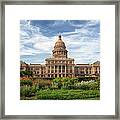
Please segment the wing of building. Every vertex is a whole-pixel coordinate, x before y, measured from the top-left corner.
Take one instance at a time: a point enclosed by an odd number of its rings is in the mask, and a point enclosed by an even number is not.
[[[26,64],[25,66],[25,62],[21,62],[20,65],[21,66],[20,70],[28,70],[32,71],[34,77],[47,78],[64,77],[72,77],[89,76],[99,76],[100,74],[100,62],[98,61],[92,64],[74,64],[74,59],[68,57],[68,52],[66,48],[65,44],[62,39],[60,34],[58,37],[57,43],[56,41],[53,51],[52,49],[52,54],[51,58],[46,58],[45,61],[47,63],[43,64]]]

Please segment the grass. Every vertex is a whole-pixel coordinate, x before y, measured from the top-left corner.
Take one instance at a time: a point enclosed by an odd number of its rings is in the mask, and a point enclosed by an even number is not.
[[[80,83],[79,79],[75,78],[56,78],[52,80],[30,80],[26,81],[24,80],[20,81],[20,99],[23,100],[99,100],[100,98],[100,80],[98,79],[99,80],[82,81]]]
[[[21,99],[32,100],[30,99],[35,100],[79,100],[77,99],[85,100],[89,100],[87,99],[92,100],[99,100],[100,98],[100,91],[98,90],[61,90],[63,89],[55,90],[51,90],[47,89],[45,90],[40,90],[36,92],[35,96],[27,97],[23,97],[22,95]]]

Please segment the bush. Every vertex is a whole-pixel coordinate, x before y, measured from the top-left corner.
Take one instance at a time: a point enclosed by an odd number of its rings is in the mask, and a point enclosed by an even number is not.
[[[100,88],[100,81],[98,80],[94,81],[96,80],[86,81],[81,81],[80,83],[78,78],[55,78],[53,81],[52,87],[58,89],[62,89],[60,88],[65,89],[79,89],[88,90],[92,90],[96,89],[99,90]]]
[[[65,100],[80,99],[99,99],[100,95],[100,92],[97,90],[87,90],[89,91],[83,90],[61,90],[63,89],[59,90],[51,90],[47,89],[49,90],[41,90],[37,92],[37,99],[46,99],[61,100]]]
[[[20,96],[23,97],[28,97],[35,96],[36,92],[40,89],[36,86],[31,86],[33,87],[27,86],[21,86],[20,91]]]
[[[31,78],[33,74],[32,71],[27,70],[25,71],[20,71],[20,76],[22,77],[26,75],[29,77],[31,76]]]
[[[67,89],[71,89],[74,88],[74,84],[79,81],[78,80],[77,78],[56,78],[54,79],[53,80],[53,86],[57,87],[59,89],[63,88]]]
[[[79,89],[88,90],[99,90],[100,89],[100,85],[99,82],[95,81],[85,81],[87,82],[83,81],[82,82],[76,83],[75,86],[76,86],[75,89]]]
[[[80,81],[76,78],[56,78],[52,80],[45,80],[41,79],[37,80],[36,79],[32,81],[33,80],[21,80],[20,82],[21,88],[20,86],[20,91],[21,99],[50,99],[57,100],[57,99],[61,100],[84,99],[99,99],[100,95],[100,80],[98,79],[99,80],[84,81],[78,82]]]
[[[20,86],[29,85],[27,86],[32,86],[32,80],[20,80]]]
[[[34,85],[36,85],[40,88],[38,89],[44,89],[49,88],[53,85],[52,84],[51,80],[47,80],[38,79],[34,80]]]
[[[61,89],[62,85],[62,78],[55,78],[54,80],[53,78],[52,85],[52,86],[56,88]]]

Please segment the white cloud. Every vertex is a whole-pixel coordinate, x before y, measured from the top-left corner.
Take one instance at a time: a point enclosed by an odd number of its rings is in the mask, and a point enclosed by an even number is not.
[[[38,27],[34,27],[36,26],[31,25],[29,21],[25,21],[27,22],[24,22],[24,24],[21,24],[21,39],[20,43],[22,47],[20,49],[20,54],[23,55],[33,55],[37,53],[48,52],[50,52],[51,49],[53,44],[53,40],[51,40],[55,37],[49,38],[45,36],[40,32],[40,28]],[[31,44],[32,44],[32,46],[28,45]]]
[[[64,32],[62,33],[63,37],[63,40],[65,43],[70,56],[68,57],[72,57],[75,58],[76,63],[94,62],[95,61],[100,59],[100,53],[99,55],[100,49],[100,41],[98,36],[94,36],[94,30],[92,31],[88,29],[90,25],[91,26],[98,24],[99,21],[90,21],[89,23],[84,26],[80,28],[76,28],[73,32]],[[30,21],[24,21],[21,25],[21,31],[20,50],[20,55],[35,55],[41,53],[50,53],[51,55],[55,42],[57,41],[57,37],[56,36],[48,37],[44,35],[41,31],[42,28],[40,27],[33,26]],[[55,25],[59,24],[60,21],[57,21],[53,24]],[[64,22],[60,24],[63,24],[67,21],[62,21]],[[99,34],[100,33],[95,33],[95,34]]]

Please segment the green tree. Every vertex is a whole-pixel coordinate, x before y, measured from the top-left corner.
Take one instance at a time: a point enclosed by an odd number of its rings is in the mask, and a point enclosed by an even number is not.
[[[28,77],[32,77],[33,74],[32,71],[27,70],[25,71],[20,71],[20,75],[21,77],[27,75]]]

